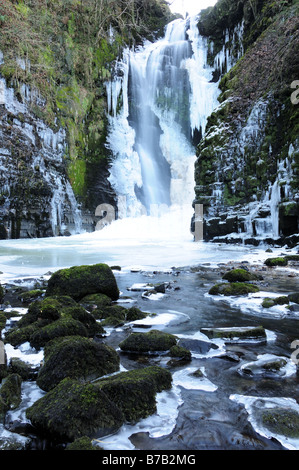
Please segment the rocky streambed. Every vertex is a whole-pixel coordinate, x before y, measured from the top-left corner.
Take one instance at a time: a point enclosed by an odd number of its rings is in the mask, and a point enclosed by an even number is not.
[[[269,261],[258,263],[236,262],[173,268],[163,271],[123,270],[119,267],[100,264],[63,269],[39,278],[11,282],[3,286],[1,295],[2,309],[0,316],[5,355],[1,370],[0,407],[0,448],[5,449],[32,450],[36,449],[183,450],[260,450],[299,449],[298,343],[299,295],[299,261],[294,249],[278,256],[269,253]]]

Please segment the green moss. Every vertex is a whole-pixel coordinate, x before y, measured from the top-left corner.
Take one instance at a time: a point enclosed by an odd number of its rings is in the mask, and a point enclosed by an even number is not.
[[[1,284],[0,285],[0,302],[3,301],[5,293],[5,290]]]
[[[67,307],[72,306],[76,306],[76,302],[72,298],[68,296],[49,296],[42,300],[37,300],[31,303],[28,308],[28,312],[21,318],[18,324],[19,328],[20,327],[26,326],[35,322],[44,323],[49,323],[56,320],[60,318],[62,310]]]
[[[40,289],[36,289],[32,290],[22,293],[20,297],[22,301],[22,302],[26,303],[31,302],[37,298],[39,298],[43,296],[45,292],[44,290]]]
[[[79,336],[88,337],[88,332],[84,325],[79,321],[72,319],[74,318],[64,317],[66,318],[61,318],[33,332],[29,340],[31,346],[38,350],[45,346],[47,342],[51,341],[55,338],[69,336],[77,335]]]
[[[282,409],[277,408],[277,409],[268,410],[264,410],[262,414],[262,422],[265,427],[276,434],[283,435],[290,438],[299,438],[299,416],[298,412],[292,410],[286,409],[280,408]]]
[[[5,405],[6,410],[13,409],[18,407],[21,401],[21,385],[22,381],[21,377],[17,374],[10,374],[4,379],[0,389],[0,396],[2,400]]]
[[[83,197],[86,192],[86,161],[81,159],[73,159],[68,166],[68,176],[73,189],[74,193],[77,197]]]
[[[90,309],[94,309],[96,307],[103,307],[110,306],[112,302],[110,297],[104,294],[90,294],[92,295],[88,295],[81,299],[80,303],[86,308],[90,310]]]
[[[289,304],[290,300],[287,296],[278,296],[280,297],[272,298],[265,298],[262,303],[263,308],[270,308],[276,305],[284,305]]]
[[[132,352],[138,352],[142,353],[158,351],[168,351],[172,346],[176,345],[177,341],[176,336],[157,330],[152,330],[148,333],[133,333],[127,338],[118,345],[123,351]]]
[[[269,258],[265,260],[265,265],[270,267],[279,266],[287,266],[288,262],[288,260],[284,257],[277,257],[273,258]]]
[[[161,391],[171,389],[172,377],[170,372],[157,366],[153,366],[121,373],[110,377],[106,379],[101,379],[95,383],[118,407],[124,414],[127,421],[131,422],[135,422],[152,414],[156,411],[156,393]]]
[[[243,282],[257,280],[258,276],[255,275],[244,269],[240,268],[236,269],[234,269],[229,271],[223,275],[223,279],[228,281],[231,282]]]
[[[66,378],[60,382],[57,386],[36,402],[26,410],[26,415],[36,429],[44,436],[49,436],[57,441],[64,442],[71,442],[83,436],[90,436],[97,433],[97,436],[107,435],[118,430],[120,426],[124,423],[124,418],[123,414],[111,400],[95,384],[82,384],[76,380]]]
[[[7,318],[4,314],[0,312],[0,333],[2,329],[4,329],[6,324]]]
[[[33,367],[28,363],[24,361],[17,357],[12,357],[10,360],[9,364],[8,371],[10,374],[18,374],[22,379],[23,380],[31,380],[35,375],[34,367]]]
[[[66,336],[54,340],[46,344],[45,349],[45,360],[44,364],[40,370],[37,379],[37,383],[43,390],[48,391],[55,387],[60,381],[67,377],[86,382],[102,376],[113,373],[118,371],[120,362],[119,357],[116,351],[108,345],[91,341],[87,338],[79,336]]]
[[[95,264],[97,265],[85,266],[76,266],[69,268],[60,270],[53,274],[49,280],[46,294],[47,296],[60,295],[68,295],[78,301],[88,295],[92,294],[101,293],[109,296],[113,300],[117,300],[119,297],[119,292],[114,275],[110,267],[105,264]]]
[[[207,335],[210,338],[231,338],[229,339],[236,338],[266,338],[265,330],[263,326],[258,326],[256,327],[249,327],[241,328],[243,327],[237,328],[239,327],[233,328],[201,328],[200,331]]]
[[[262,303],[262,307],[265,308],[270,308],[274,306],[275,305],[275,301],[273,299],[269,298],[265,298]]]
[[[19,346],[24,343],[30,341],[31,335],[33,335],[39,328],[39,324],[36,322],[21,328],[19,327],[15,327],[11,329],[5,333],[4,342],[10,344],[15,347]]]
[[[175,345],[171,347],[169,351],[171,357],[174,357],[190,361],[191,359],[191,351],[186,348],[176,345]]]
[[[66,449],[64,450],[79,451],[89,451],[100,450],[102,449],[98,446],[93,446],[92,441],[89,437],[85,436],[82,437],[77,439],[73,442],[67,445]]]
[[[229,296],[246,295],[250,293],[254,293],[259,291],[259,287],[253,284],[249,284],[242,282],[234,282],[227,284],[225,283],[221,284],[217,284],[210,289],[209,292],[210,295],[222,295]]]

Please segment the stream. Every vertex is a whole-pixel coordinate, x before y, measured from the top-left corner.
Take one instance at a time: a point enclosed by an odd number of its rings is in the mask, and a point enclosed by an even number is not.
[[[143,311],[157,314],[138,322],[107,330],[106,342],[118,350],[121,361],[121,370],[128,370],[139,366],[158,364],[171,370],[173,377],[173,389],[157,395],[157,413],[133,426],[123,426],[118,433],[101,439],[100,445],[106,450],[251,450],[299,449],[299,440],[277,435],[266,429],[259,420],[257,410],[276,406],[299,412],[298,377],[292,355],[291,343],[298,337],[298,312],[288,311],[284,305],[266,309],[261,307],[262,299],[267,296],[284,295],[298,291],[298,271],[296,267],[277,268],[269,273],[262,264],[269,255],[263,247],[256,248],[240,245],[222,245],[210,243],[193,243],[188,234],[180,240],[161,237],[161,232],[156,238],[137,242],[138,236],[129,239],[124,236],[127,221],[122,221],[123,231],[112,225],[97,233],[51,239],[2,241],[0,247],[1,282],[33,288],[36,280],[46,279],[58,268],[101,262],[120,266],[114,272],[121,294],[118,302],[125,306],[137,306]],[[161,329],[191,342],[192,359],[189,363],[169,362],[170,358],[166,355],[135,356],[121,352],[117,346],[131,331],[149,331],[150,328]],[[241,263],[267,274],[260,286],[260,292],[243,297],[212,296],[208,294],[210,287],[220,280],[226,269]],[[26,440],[26,436],[10,431],[16,422],[26,424],[25,409],[34,401],[44,394],[34,383],[26,382],[23,386],[23,401],[19,409],[9,412],[1,433],[1,439]],[[266,329],[267,341],[210,339],[202,332],[202,328],[251,327],[261,325]],[[287,358],[287,366],[277,374],[247,374],[242,372],[243,366],[270,355]],[[19,350],[6,345],[7,358],[17,356],[33,364],[39,364],[44,355],[22,345]],[[147,293],[149,284],[165,285],[165,293]],[[281,253],[296,253],[296,249],[273,248],[272,257]],[[24,313],[26,309],[20,304],[10,306]],[[195,377],[191,374],[200,368],[203,377]]]

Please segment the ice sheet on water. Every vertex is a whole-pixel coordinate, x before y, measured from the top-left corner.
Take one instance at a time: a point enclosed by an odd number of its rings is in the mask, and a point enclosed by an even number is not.
[[[149,437],[154,438],[162,437],[170,434],[175,426],[179,408],[183,402],[181,397],[181,393],[178,387],[174,386],[170,391],[164,391],[156,395],[157,407],[157,411],[154,415],[142,420],[135,425],[123,425],[117,433],[100,439],[99,445],[105,450],[130,450],[135,449],[135,446],[131,443],[130,438],[133,434],[140,433],[149,433]]]
[[[205,296],[216,302],[224,302],[229,303],[231,307],[235,308],[239,308],[243,313],[245,313],[260,317],[283,318],[287,316],[298,316],[298,312],[292,312],[288,309],[286,304],[284,305],[275,305],[269,308],[264,308],[262,305],[263,300],[267,298],[276,298],[281,296],[281,293],[277,293],[265,291],[260,291],[260,292],[249,294],[246,297],[242,296],[234,296],[212,295],[206,293]]]
[[[37,352],[35,349],[31,348],[30,344],[26,342],[19,347],[14,347],[10,344],[5,344],[5,350],[7,357],[8,364],[12,357],[16,357],[34,366],[38,366],[43,361],[44,355],[43,350]]]
[[[256,431],[261,435],[269,439],[274,438],[278,440],[283,446],[290,450],[299,450],[299,438],[291,438],[272,432],[263,425],[260,416],[263,410],[269,410],[277,408],[281,409],[281,408],[299,413],[299,406],[296,400],[291,398],[277,397],[266,397],[248,396],[235,394],[230,396],[230,399],[245,406],[245,408],[249,415],[249,420]]]
[[[173,381],[174,385],[180,386],[186,389],[191,390],[199,390],[211,392],[217,391],[218,387],[209,380],[205,374],[205,367],[200,368],[202,375],[201,377],[195,376],[194,373],[198,370],[194,367],[188,367],[173,374]]]
[[[134,321],[129,323],[130,325],[139,327],[144,325],[148,331],[148,327],[158,328],[163,329],[170,325],[183,323],[189,320],[189,316],[183,313],[174,311],[167,311],[169,312],[160,313],[152,316],[149,312],[149,316],[143,319]]]
[[[262,354],[258,355],[256,361],[248,363],[242,364],[240,368],[240,371],[247,369],[251,370],[252,366],[254,369],[254,374],[264,374],[266,370],[262,367],[270,362],[275,362],[280,360],[285,361],[285,365],[279,369],[281,370],[275,372],[278,376],[283,377],[288,377],[292,376],[296,374],[297,370],[295,363],[290,360],[284,356],[277,356],[273,354]]]

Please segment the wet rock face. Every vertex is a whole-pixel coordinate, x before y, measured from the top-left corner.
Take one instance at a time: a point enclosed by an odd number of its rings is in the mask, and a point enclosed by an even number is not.
[[[30,106],[42,107],[44,104],[41,98],[32,90],[28,86],[22,85],[18,91],[9,87],[4,79],[0,77],[0,116],[1,120],[0,137],[0,239],[11,238],[43,237],[66,234],[67,232],[74,233],[79,230],[80,220],[79,211],[69,182],[66,175],[64,156],[66,137],[63,129],[51,128],[30,111]]]
[[[228,65],[224,61],[221,75],[219,105],[209,117],[204,137],[198,145],[195,169],[195,204],[202,204],[204,208],[204,240],[235,242],[244,240],[251,244],[258,244],[261,239],[273,244],[278,240],[283,244],[294,246],[292,236],[298,233],[299,224],[298,211],[298,129],[298,106],[291,102],[291,83],[295,78],[293,52],[293,47],[298,47],[298,40],[292,34],[293,28],[298,28],[298,21],[293,16],[297,6],[287,6],[275,16],[269,14],[267,0],[259,5],[255,16],[248,22],[244,9],[243,20],[243,28],[237,40],[232,34],[236,26],[233,11],[227,14],[231,23],[223,46],[229,59]],[[214,38],[216,29],[208,33],[203,29],[203,33],[208,35],[215,43],[223,41],[224,33],[218,33],[218,38]],[[241,60],[235,60],[234,48],[239,48],[241,43],[246,47]],[[284,51],[279,62],[273,58],[277,49]],[[282,78],[278,82],[277,73],[279,69]],[[282,63],[289,63],[285,68]],[[276,73],[272,75],[274,68]]]

